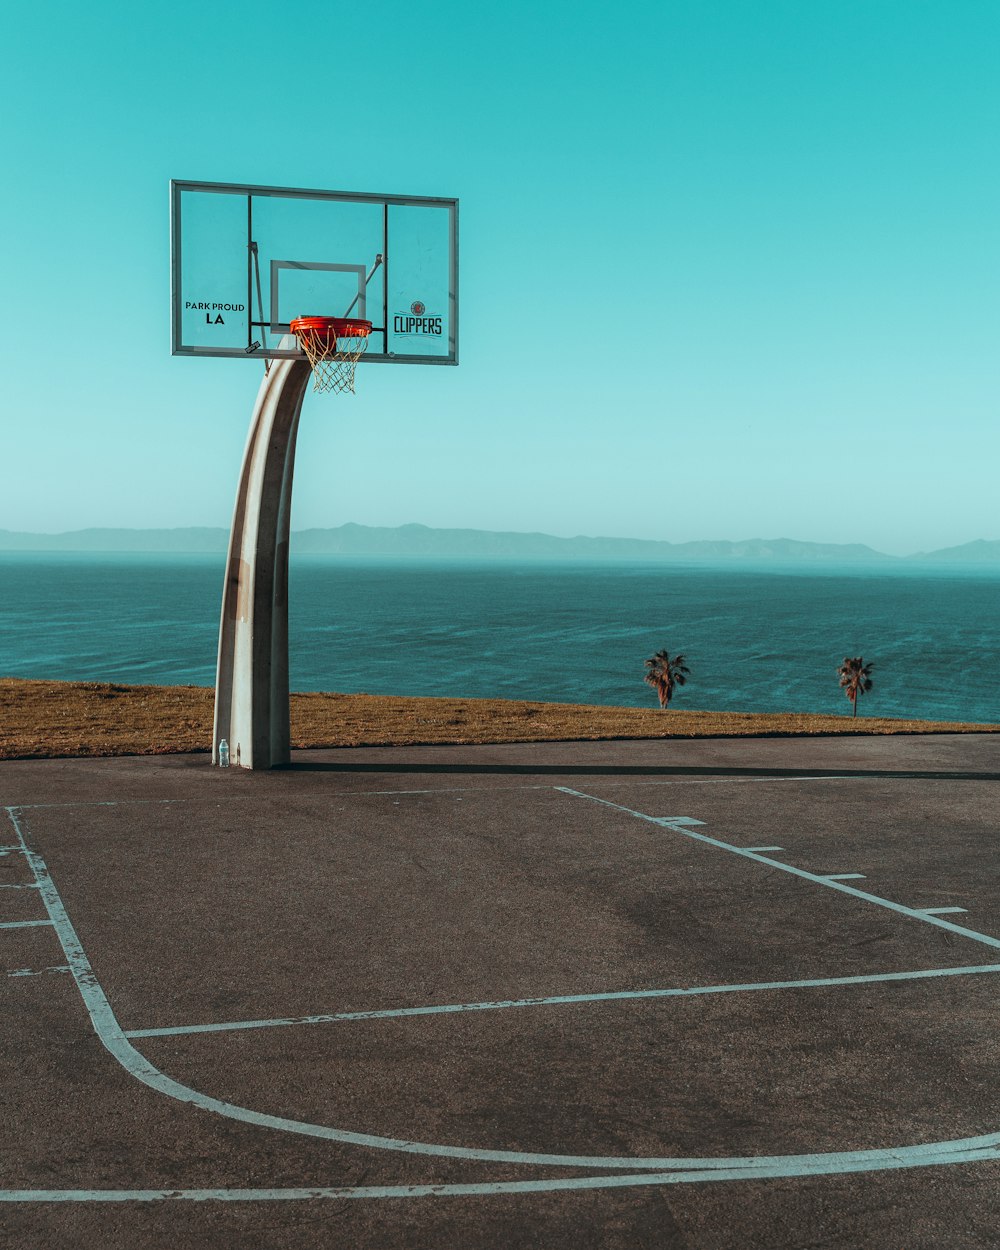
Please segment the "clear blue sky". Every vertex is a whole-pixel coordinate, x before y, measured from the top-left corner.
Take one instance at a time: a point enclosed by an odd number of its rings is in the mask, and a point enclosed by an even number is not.
[[[168,179],[175,178],[460,197],[462,270],[461,365],[457,368],[363,368],[356,398],[307,398],[297,460],[294,527],[399,523],[665,538],[774,537],[865,543],[899,553],[1000,536],[996,514],[1000,319],[1000,7],[995,0],[673,0],[629,5],[547,2],[275,6],[245,2],[56,3],[9,8],[0,55],[6,185],[0,204],[4,365],[2,528],[51,531],[90,526],[228,525],[243,443],[261,368],[258,362],[176,359],[169,356]]]

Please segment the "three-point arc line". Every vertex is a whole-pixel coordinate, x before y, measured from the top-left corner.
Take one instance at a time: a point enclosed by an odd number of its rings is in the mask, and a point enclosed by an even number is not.
[[[848,1173],[946,1164],[1000,1158],[1000,1133],[895,1148],[736,1158],[645,1158],[586,1156],[483,1149],[386,1138],[264,1114],[206,1095],[168,1077],[137,1051],[121,1028],[92,969],[43,859],[29,846],[23,815],[16,807],[6,809],[99,1040],[128,1073],[152,1089],[177,1100],[238,1121],[347,1144],[434,1157],[538,1166],[614,1170],[620,1174],[608,1176],[587,1175],[525,1182],[255,1190],[0,1190],[0,1201],[60,1201],[247,1200],[313,1198],[380,1198],[563,1190]],[[690,818],[657,818],[566,787],[553,787],[572,797],[599,803],[725,851],[741,855],[996,948],[1000,940],[953,924],[928,910],[911,909],[851,887],[697,832],[692,826],[703,823]],[[937,970],[944,975],[958,975],[958,970]]]

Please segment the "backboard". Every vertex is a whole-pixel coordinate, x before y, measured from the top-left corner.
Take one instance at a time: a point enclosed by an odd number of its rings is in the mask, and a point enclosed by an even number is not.
[[[457,199],[365,194],[181,181],[171,181],[172,351],[174,355],[270,359],[298,357],[302,353],[290,336],[290,320],[303,316],[353,317],[371,320],[373,328],[364,362],[457,364],[458,304]]]

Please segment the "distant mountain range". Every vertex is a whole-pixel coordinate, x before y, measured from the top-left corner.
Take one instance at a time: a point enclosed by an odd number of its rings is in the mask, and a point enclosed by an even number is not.
[[[555,559],[613,559],[695,563],[745,560],[778,564],[812,562],[849,564],[908,563],[1000,565],[1000,541],[977,540],[963,545],[905,557],[888,556],[862,544],[826,544],[785,539],[672,543],[652,540],[594,537],[561,538],[541,533],[497,532],[468,529],[434,529],[417,523],[395,527],[369,527],[350,523],[334,528],[301,530],[292,535],[293,551],[302,554],[386,555],[440,557]],[[175,529],[87,529],[58,534],[28,533],[0,530],[0,551],[42,552],[224,553],[229,533],[223,528],[191,527]]]

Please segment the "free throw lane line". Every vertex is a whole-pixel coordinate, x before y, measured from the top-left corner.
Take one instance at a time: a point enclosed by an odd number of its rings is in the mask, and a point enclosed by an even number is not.
[[[699,832],[689,826],[688,819],[652,816],[602,798],[561,786],[554,788],[572,797],[599,804],[713,847],[742,857],[879,906],[916,920],[935,926],[993,948],[1000,949],[1000,939],[941,919],[935,910],[915,909],[842,883],[844,877],[864,874],[844,874],[826,875],[813,873],[750,849],[746,849]]]

